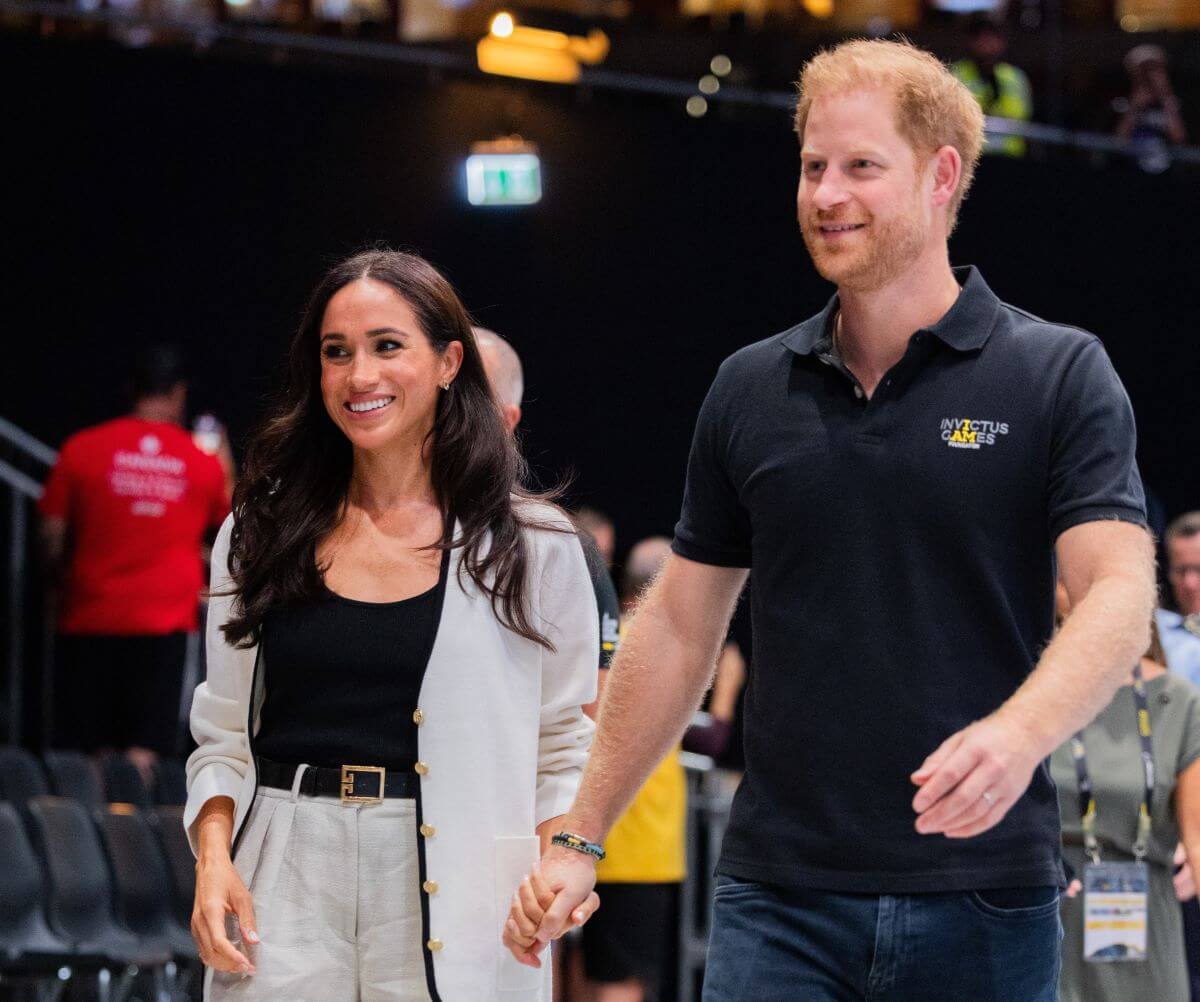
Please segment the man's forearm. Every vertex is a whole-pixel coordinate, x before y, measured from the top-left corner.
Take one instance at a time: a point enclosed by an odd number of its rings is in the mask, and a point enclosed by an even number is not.
[[[657,586],[650,591],[632,621],[608,675],[600,706],[599,725],[578,797],[564,822],[565,829],[600,842],[659,762],[679,740],[712,677],[723,630],[715,639],[688,637],[673,620]]]
[[[1012,718],[1029,735],[1042,755],[1048,755],[1074,733],[1088,724],[1111,700],[1116,688],[1128,679],[1133,666],[1149,646],[1149,626],[1154,606],[1154,588],[1151,565],[1150,574],[1130,573],[1099,578],[1072,611],[1024,684],[998,711],[998,715]]]

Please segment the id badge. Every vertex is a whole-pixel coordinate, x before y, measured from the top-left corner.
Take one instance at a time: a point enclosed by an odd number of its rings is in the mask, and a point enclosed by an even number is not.
[[[1147,959],[1149,873],[1147,864],[1141,862],[1088,864],[1084,871],[1084,961],[1091,963],[1143,962]]]

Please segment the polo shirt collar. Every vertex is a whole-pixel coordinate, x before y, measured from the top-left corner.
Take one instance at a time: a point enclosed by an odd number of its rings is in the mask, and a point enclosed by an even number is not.
[[[1182,628],[1184,620],[1183,615],[1173,610],[1165,609],[1158,609],[1158,625],[1163,629]]]
[[[1001,303],[985,282],[977,268],[968,266],[953,269],[962,291],[950,310],[927,331],[954,350],[966,352],[982,348],[991,334],[999,314]],[[783,345],[797,354],[808,355],[829,343],[832,322],[839,304],[836,293],[821,312],[786,332],[782,338]]]

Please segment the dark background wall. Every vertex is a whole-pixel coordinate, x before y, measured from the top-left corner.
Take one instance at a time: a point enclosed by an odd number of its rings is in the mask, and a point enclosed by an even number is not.
[[[527,362],[527,450],[543,475],[574,468],[573,498],[612,512],[624,546],[650,532],[669,532],[677,513],[687,447],[696,410],[719,361],[738,346],[774,333],[820,308],[831,290],[812,271],[793,220],[797,148],[784,112],[719,112],[693,122],[676,102],[501,83],[242,63],[177,53],[6,38],[0,41],[3,319],[0,413],[56,445],[72,430],[115,413],[130,342],[147,334],[178,340],[192,352],[194,409],[217,412],[241,440],[260,408],[308,289],[331,259],[375,240],[417,249],[446,270],[478,320],[513,339]],[[1200,317],[1196,246],[1200,201],[1196,175],[1148,177],[1126,167],[1053,161],[984,163],[951,248],[954,262],[978,264],[999,296],[1041,315],[1087,327],[1103,337],[1140,416],[1143,474],[1171,514],[1200,505],[1197,321]],[[520,211],[472,210],[461,193],[461,162],[471,143],[514,128],[540,144],[546,197],[538,207]]]

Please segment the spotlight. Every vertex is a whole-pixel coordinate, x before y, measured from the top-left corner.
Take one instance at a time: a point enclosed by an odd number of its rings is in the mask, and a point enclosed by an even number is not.
[[[572,83],[580,79],[581,63],[598,64],[606,58],[609,50],[609,39],[603,31],[593,28],[585,37],[518,24],[512,14],[500,11],[491,21],[488,34],[477,43],[477,61],[481,72],[547,82]]]
[[[710,96],[716,94],[720,88],[720,82],[716,76],[709,74],[701,78],[698,84],[698,88],[702,94]]]
[[[701,118],[707,113],[708,107],[708,101],[703,97],[698,95],[694,95],[688,98],[685,108],[688,115],[694,118]]]
[[[729,74],[732,69],[732,62],[728,56],[722,54],[718,54],[711,59],[710,66],[711,72],[719,77],[723,77]]]
[[[495,15],[490,24],[489,30],[492,35],[498,38],[508,38],[513,34],[515,23],[513,16],[509,13],[503,11]]]

